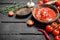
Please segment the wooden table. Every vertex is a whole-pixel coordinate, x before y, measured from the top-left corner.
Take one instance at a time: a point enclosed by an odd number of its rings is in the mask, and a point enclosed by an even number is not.
[[[0,14],[0,40],[46,40],[45,36],[43,34],[42,32],[40,32],[37,29],[39,27],[40,28],[46,29],[44,28],[45,26],[46,25],[36,22],[36,20],[32,17],[32,14],[30,14],[28,17],[25,18],[20,18],[20,19],[18,19],[16,18],[16,15],[14,15],[13,17],[8,17],[7,14],[5,16],[4,15]],[[27,1],[26,0],[12,0],[12,1],[10,0],[8,1],[8,0],[0,0],[0,3],[6,2],[5,3],[12,3],[15,2],[15,3],[20,3],[20,2],[28,2],[28,0]],[[25,23],[28,19],[31,19],[34,20],[35,23],[35,25],[33,25],[33,27],[28,27],[27,24]],[[5,6],[14,5],[14,4],[0,4],[0,8],[6,7]],[[49,34],[49,36],[50,36],[51,40],[55,39],[53,38],[52,34]],[[11,23],[5,23],[3,21],[7,21]],[[35,0],[35,1],[33,0],[36,4],[37,0]],[[36,33],[36,34],[32,34],[32,33]],[[20,24],[19,22],[21,22]],[[26,34],[26,33],[28,33]],[[36,35],[36,34],[38,34]],[[4,13],[5,14],[5,13]]]

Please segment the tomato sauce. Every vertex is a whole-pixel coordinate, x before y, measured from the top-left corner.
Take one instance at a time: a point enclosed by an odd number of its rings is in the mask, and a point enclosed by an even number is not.
[[[45,21],[51,21],[55,19],[56,18],[56,14],[55,11],[47,7],[39,7],[41,8],[36,8],[34,13],[36,14],[34,14],[37,19],[40,20],[47,22]]]

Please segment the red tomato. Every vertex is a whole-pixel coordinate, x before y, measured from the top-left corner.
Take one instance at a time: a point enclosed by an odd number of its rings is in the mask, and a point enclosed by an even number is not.
[[[49,2],[49,0],[43,0],[44,4],[45,3]]]
[[[58,2],[57,0],[55,4],[58,6],[60,6],[60,1],[58,0]]]
[[[59,35],[59,30],[53,30],[53,32],[52,32],[54,35],[55,36]]]
[[[53,29],[54,28],[49,25],[46,26],[46,31],[51,32]]]
[[[14,12],[13,11],[9,11],[8,16],[12,17],[14,14]]]
[[[60,24],[60,19],[58,19],[58,23]]]
[[[60,33],[60,26],[58,26],[58,29]]]
[[[58,11],[60,11],[60,6],[57,7]]]
[[[27,20],[26,24],[27,23],[30,27],[31,26],[35,23],[34,22],[33,20]]]
[[[43,2],[42,1],[38,1],[37,4],[43,4]]]
[[[60,40],[59,36],[57,36],[53,39],[56,40]]]
[[[57,26],[57,23],[54,22],[50,25],[54,28],[58,27]]]

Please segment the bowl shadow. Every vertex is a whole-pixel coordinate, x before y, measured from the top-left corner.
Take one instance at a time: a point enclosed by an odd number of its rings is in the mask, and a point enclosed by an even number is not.
[[[31,11],[28,15],[16,15],[15,18],[18,19],[25,19],[29,16],[31,15]]]
[[[46,24],[47,25],[46,23],[42,23],[38,21],[35,19],[34,18],[32,15],[30,19],[34,21],[34,25],[33,26],[37,28],[45,29]],[[47,24],[49,25],[52,23]]]

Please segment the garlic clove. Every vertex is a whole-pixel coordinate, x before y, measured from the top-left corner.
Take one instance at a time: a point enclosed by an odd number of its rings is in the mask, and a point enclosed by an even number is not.
[[[27,5],[28,7],[32,7],[36,4],[33,2],[28,2]]]

